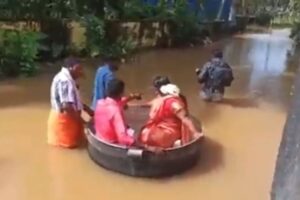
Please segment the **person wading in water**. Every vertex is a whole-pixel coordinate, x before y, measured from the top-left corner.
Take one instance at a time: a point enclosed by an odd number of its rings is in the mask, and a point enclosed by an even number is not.
[[[81,118],[81,114],[82,110],[86,111],[89,115],[93,115],[92,111],[87,106],[82,104],[76,80],[80,78],[83,74],[82,67],[78,59],[73,58],[69,58],[65,60],[65,61],[61,71],[57,73],[52,82],[51,89],[51,110],[49,115],[48,124],[48,131],[47,136],[48,144],[61,147],[68,148],[73,148],[77,147],[81,143],[84,136],[83,129],[83,119]]]
[[[204,65],[202,69],[198,68],[196,70],[196,75],[197,73],[199,83],[202,85],[201,96],[204,100],[209,101],[221,101],[223,98],[225,91],[225,87],[229,87],[234,79],[231,67],[223,60],[223,55],[222,51],[218,50],[217,49],[214,53],[213,58],[208,62]]]
[[[99,67],[96,73],[95,79],[94,82],[93,96],[92,105],[92,109],[94,110],[97,104],[97,102],[98,100],[106,98],[106,92],[108,85],[108,84],[111,80],[116,79],[115,74],[116,70],[117,72],[119,68],[119,63],[118,59],[114,58],[106,58],[103,65]]]

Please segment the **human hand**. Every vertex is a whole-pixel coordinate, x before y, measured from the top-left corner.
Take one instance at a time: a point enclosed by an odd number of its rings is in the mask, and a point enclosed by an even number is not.
[[[128,96],[133,99],[140,100],[142,99],[142,94],[138,93],[132,93]]]
[[[95,116],[94,115],[94,112],[90,107],[85,104],[83,104],[83,110],[91,117]]]
[[[127,127],[127,134],[132,137],[136,136],[135,135],[135,130],[129,127]]]

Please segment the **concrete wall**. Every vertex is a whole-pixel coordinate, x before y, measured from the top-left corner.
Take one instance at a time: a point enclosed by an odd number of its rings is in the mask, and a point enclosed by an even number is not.
[[[297,80],[295,86],[295,92],[294,101],[290,110],[286,123],[279,151],[276,167],[273,183],[271,197],[272,200],[300,200],[300,70],[298,73]]]
[[[131,39],[133,43],[141,48],[147,48],[167,45],[169,42],[168,38],[169,30],[167,24],[162,22],[150,22],[144,21],[146,22],[126,22],[122,23],[118,22],[111,22],[111,27],[108,34],[109,36],[116,37],[120,34],[128,35],[130,39]],[[71,36],[70,41],[74,47],[80,49],[84,47],[86,42],[85,33],[84,29],[79,23],[73,22],[70,27],[71,27]]]
[[[163,47],[167,47],[171,45],[171,41],[170,36],[169,26],[167,22],[148,21],[136,22],[110,22],[110,27],[107,34],[108,38],[115,38],[123,34],[129,36],[133,43],[140,48]],[[77,22],[71,22],[68,26],[69,30],[64,37],[67,37],[67,41],[63,40],[63,41],[67,42],[66,45],[70,44],[75,50],[79,50],[84,49],[86,45],[85,28],[81,26],[81,24]],[[14,23],[0,22],[0,28],[11,29],[17,29],[22,30],[26,29],[39,31],[42,27],[37,23],[29,23],[20,22]],[[201,25],[211,33],[217,34],[218,32],[223,34],[226,29],[227,24],[222,22],[206,22]],[[54,29],[50,27],[48,27],[49,31]],[[56,36],[55,31],[53,36]]]
[[[133,40],[135,44],[142,48],[146,48],[166,45],[170,42],[168,41],[169,35],[169,28],[167,24],[162,22],[125,22],[127,23],[123,23],[119,26],[121,26],[122,32],[124,32]]]
[[[40,28],[39,24],[34,22],[30,23],[26,22],[0,22],[0,29],[18,30],[30,30],[39,31],[40,29]]]
[[[85,28],[81,26],[81,24],[77,22],[71,22],[70,25],[70,30],[71,28],[70,35],[70,41],[72,46],[76,49],[84,49],[86,45]]]
[[[141,48],[147,48],[161,46],[166,46],[170,43],[169,38],[169,28],[167,23],[154,21],[145,21],[141,22],[110,22],[111,27],[108,32],[108,36],[116,37],[120,35],[124,34],[128,35],[133,42]],[[84,48],[86,44],[85,29],[80,23],[76,22],[71,22],[68,27],[70,28],[69,42],[74,48],[79,50]],[[0,29],[7,29],[28,30],[32,30],[39,31],[41,27],[38,23],[13,22],[11,23],[5,22],[0,22]]]

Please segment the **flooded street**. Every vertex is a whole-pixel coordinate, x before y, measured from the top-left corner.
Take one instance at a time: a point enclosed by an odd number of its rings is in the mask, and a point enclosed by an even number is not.
[[[131,178],[104,170],[92,162],[84,149],[74,150],[65,150],[49,147],[46,143],[46,126],[49,109],[49,89],[53,74],[45,74],[34,78],[4,81],[0,83],[0,199],[7,200],[81,200],[86,199],[121,200],[149,200],[158,199],[171,200],[194,199],[219,200],[268,200],[271,186],[277,152],[285,120],[292,94],[292,86],[298,65],[296,59],[287,60],[287,53],[292,47],[292,42],[288,39],[289,30],[276,30],[269,34],[245,34],[226,39],[206,48],[202,47],[172,50],[158,50],[141,53],[135,56],[132,62],[124,65],[118,75],[126,81],[128,91],[140,91],[145,95],[145,99],[150,99],[153,94],[151,83],[153,76],[160,74],[167,75],[182,88],[183,94],[187,96],[191,113],[203,122],[206,131],[207,139],[202,148],[201,161],[195,168],[185,174],[163,180]],[[215,48],[223,48],[225,56],[230,65],[234,68],[235,80],[232,87],[227,91],[225,101],[219,104],[208,104],[201,101],[199,97],[199,87],[194,72],[195,68],[205,63],[209,59],[211,51]],[[81,91],[86,102],[90,103],[94,71],[91,66],[86,66],[86,79],[82,81]]]

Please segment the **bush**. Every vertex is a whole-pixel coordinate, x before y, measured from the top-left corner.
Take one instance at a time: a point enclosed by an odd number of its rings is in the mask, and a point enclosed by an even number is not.
[[[107,44],[107,46],[106,47],[102,49],[101,56],[108,57],[124,58],[128,55],[132,53],[136,47],[135,46],[131,40],[126,37],[122,37],[117,38],[117,40],[111,44]]]
[[[110,57],[116,57],[121,58],[132,52],[135,48],[131,40],[130,41],[126,35],[114,38],[108,38],[106,32],[107,34],[108,25],[100,18],[93,15],[89,15],[84,17],[82,22],[86,29],[86,33],[87,43],[86,49],[89,55],[92,57],[100,56],[105,57],[109,56]]]
[[[195,43],[200,35],[201,31],[200,25],[197,22],[197,16],[193,13],[191,13],[185,0],[180,0],[176,1],[174,10],[169,20],[170,22],[170,34],[172,41],[173,44],[178,45],[183,45],[188,44]]]
[[[86,29],[85,35],[87,39],[86,44],[86,49],[90,56],[94,57],[99,55],[105,45],[105,24],[104,20],[100,18],[93,15],[87,15],[82,18],[82,24]]]
[[[160,0],[156,6],[153,6],[144,2],[140,0],[130,0],[125,2],[123,6],[124,10],[122,18],[123,19],[134,21],[146,20],[155,21],[165,21],[169,22],[170,26],[170,35],[173,45],[178,46],[194,43],[196,43],[200,34],[201,30],[198,23],[197,14],[190,11],[187,0],[175,0],[172,7],[168,2],[164,0]]]
[[[41,30],[39,30],[43,33],[43,37],[40,43],[42,48],[39,53],[39,58],[43,60],[55,60],[64,57],[67,53],[69,45],[70,31],[69,27],[68,27],[66,22],[54,19],[50,20],[49,18],[48,20],[44,20],[40,22]]]
[[[172,42],[173,45],[178,46],[184,45],[197,43],[198,39],[199,38],[201,34],[201,30],[199,25],[192,21],[186,18],[184,20],[180,21],[171,21],[170,24],[170,35]]]
[[[0,33],[0,73],[5,76],[12,77],[17,76],[21,74],[28,76],[32,76],[33,74],[37,72],[37,67],[35,61],[37,57],[39,46],[39,40],[40,36],[39,33],[26,31],[8,30],[1,30]]]
[[[266,26],[270,25],[273,18],[272,14],[266,11],[261,11],[263,12],[258,13],[256,17],[256,23],[261,26]]]
[[[297,22],[293,24],[290,37],[293,39],[296,44],[296,45],[300,45],[300,22]]]
[[[128,1],[123,0],[122,3],[121,14],[119,15],[119,19],[122,20],[131,21],[150,20],[165,20],[169,17],[169,13],[171,9],[168,7],[168,3],[164,0],[160,0],[157,5],[152,5],[146,2],[139,0],[126,0]]]

